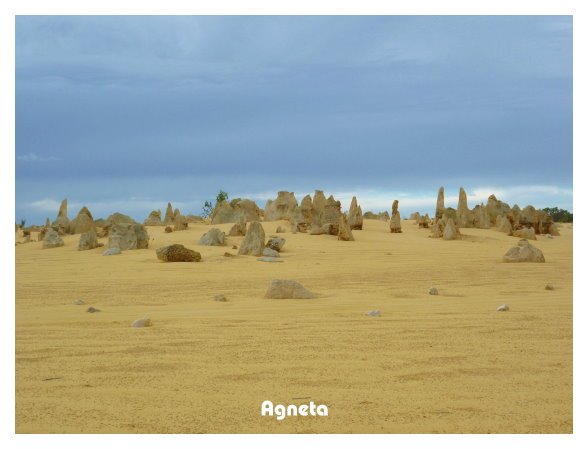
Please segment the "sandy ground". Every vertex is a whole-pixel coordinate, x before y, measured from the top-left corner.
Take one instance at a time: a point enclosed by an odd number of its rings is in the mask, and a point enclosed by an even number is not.
[[[101,256],[102,249],[77,252],[78,235],[65,237],[65,247],[43,250],[40,241],[16,246],[16,431],[20,433],[270,433],[325,432],[348,433],[481,433],[572,432],[572,225],[563,225],[560,238],[548,239],[543,236],[534,244],[545,252],[546,264],[504,264],[500,258],[518,239],[490,230],[465,229],[463,241],[428,239],[429,231],[416,228],[412,221],[403,221],[403,234],[390,234],[384,222],[367,220],[362,231],[354,231],[356,242],[341,242],[331,236],[280,234],[287,239],[280,263],[263,263],[250,256],[223,257],[241,238],[230,237],[228,247],[198,247],[195,242],[211,226],[191,224],[189,230],[166,235],[161,227],[150,227],[151,248],[108,257]],[[267,398],[275,403],[326,403],[329,407],[329,417],[291,417],[281,421],[260,415],[260,403]],[[276,300],[262,299],[271,278],[295,279],[322,297],[312,300]],[[202,252],[202,263],[168,264],[157,261],[154,248],[177,242]],[[142,329],[129,327],[133,319],[150,316],[155,326]],[[283,222],[263,223],[268,236]],[[363,315],[374,308],[382,311],[380,319]],[[215,294],[225,294],[229,301],[224,303],[211,300]],[[495,312],[502,303],[509,303],[510,313]],[[430,286],[439,288],[439,296],[427,295]],[[85,313],[88,305],[101,309],[101,313]],[[86,307],[72,304],[78,297],[86,301]],[[546,282],[555,285],[555,291],[545,291]],[[220,225],[227,232],[231,225]]]

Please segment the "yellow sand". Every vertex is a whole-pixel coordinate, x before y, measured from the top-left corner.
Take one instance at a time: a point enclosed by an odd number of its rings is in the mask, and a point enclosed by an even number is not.
[[[250,256],[223,257],[241,238],[230,237],[227,247],[198,247],[195,242],[211,226],[190,224],[190,230],[165,234],[162,227],[150,227],[151,248],[103,258],[101,249],[77,252],[78,235],[65,237],[65,247],[43,250],[39,241],[16,246],[16,432],[177,433],[355,432],[368,433],[477,433],[572,432],[572,226],[563,225],[560,238],[539,237],[535,245],[545,253],[546,264],[505,264],[500,259],[519,240],[492,230],[462,229],[463,241],[446,241],[428,238],[429,230],[418,229],[411,221],[403,221],[403,234],[389,234],[386,222],[367,220],[362,231],[354,231],[356,242],[340,242],[335,237],[287,233],[281,263],[263,263]],[[329,406],[328,418],[289,417],[282,421],[259,415],[262,400],[286,404],[323,403]],[[314,300],[276,300],[262,299],[271,278],[295,279],[322,297]],[[156,260],[154,248],[177,242],[202,252],[202,263],[164,263]],[[150,316],[155,326],[142,329],[129,327],[133,319]],[[286,222],[263,223],[267,235]],[[363,315],[374,308],[382,312],[380,319]],[[225,294],[229,301],[224,303],[211,300],[216,294]],[[495,312],[502,303],[508,303],[511,312]],[[427,295],[430,286],[438,287],[439,296]],[[85,313],[89,305],[101,309],[101,313]],[[84,307],[71,304],[80,297],[88,303]],[[548,282],[555,286],[554,292],[543,289]],[[227,232],[230,224],[218,226]]]

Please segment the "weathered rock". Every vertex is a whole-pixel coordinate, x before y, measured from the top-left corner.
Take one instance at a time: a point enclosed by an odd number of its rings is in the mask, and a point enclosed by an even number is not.
[[[246,235],[247,227],[247,222],[245,221],[245,217],[241,217],[239,221],[233,225],[229,231],[228,235],[231,236],[244,236]]]
[[[512,235],[513,230],[512,225],[508,217],[504,216],[497,218],[497,231],[502,232],[508,235]]]
[[[322,190],[315,190],[315,193],[313,197],[312,204],[312,220],[311,224],[321,227],[323,223],[323,218],[325,207],[327,201]]]
[[[47,249],[59,247],[64,246],[64,242],[57,232],[53,228],[49,228],[45,234],[43,241],[43,249]]]
[[[521,239],[518,244],[518,246],[512,248],[504,255],[503,260],[505,262],[529,262],[544,263],[545,259],[542,251],[537,248],[533,246],[525,239]]]
[[[161,216],[161,211],[159,210],[153,210],[149,215],[144,221],[144,225],[149,226],[163,226],[163,222]]]
[[[109,248],[102,253],[103,256],[118,255],[120,255],[122,252],[120,248],[116,247],[111,247],[113,248]]]
[[[270,248],[278,252],[280,252],[286,241],[284,238],[273,236],[272,235],[266,244],[266,247]]]
[[[509,306],[506,304],[502,304],[504,305],[499,306],[496,310],[500,312],[509,311]]]
[[[90,306],[86,311],[86,312],[90,313],[94,313],[99,312],[102,310],[92,307],[94,306]]]
[[[131,327],[138,328],[149,327],[153,326],[152,320],[149,318],[142,318],[136,320],[132,322]]]
[[[79,234],[87,232],[95,229],[94,219],[91,213],[85,205],[79,212],[77,216],[70,222],[69,227],[69,233],[74,234]]]
[[[349,210],[348,215],[348,220],[349,226],[351,230],[362,230],[363,224],[363,214],[360,206],[358,206],[356,197],[353,196]]]
[[[430,220],[428,214],[425,214],[425,216],[421,216],[419,221],[418,224],[419,228],[429,228]]]
[[[59,209],[58,214],[52,225],[53,228],[57,230],[58,233],[62,235],[68,233],[69,227],[68,208],[67,199],[64,199],[61,204]]]
[[[87,303],[83,300],[81,299],[77,299],[72,303],[75,305],[84,305]]]
[[[324,212],[322,216],[322,224],[333,224],[338,227],[342,213],[341,210],[341,205],[340,201],[335,200],[331,194],[327,200],[324,207]],[[338,228],[337,231],[334,235],[338,235]]]
[[[166,226],[164,230],[165,233],[171,233],[173,232],[173,228],[170,226]]]
[[[474,227],[481,229],[488,229],[492,226],[489,218],[487,212],[486,206],[482,205],[478,205],[472,210],[473,217],[473,221]]]
[[[345,215],[341,213],[338,229],[338,240],[345,241],[354,241],[354,239],[351,228]]]
[[[444,203],[444,188],[443,186],[439,188],[438,193],[437,200],[436,204],[435,219],[440,219],[442,216],[445,208]]]
[[[171,203],[168,202],[164,219],[163,224],[165,225],[169,225],[173,224],[174,217],[173,210]]]
[[[189,223],[201,223],[205,222],[205,219],[202,217],[198,215],[189,214],[185,216],[187,217],[186,218],[188,222]]]
[[[468,208],[467,199],[467,195],[462,186],[459,192],[459,196],[457,212],[457,217],[456,225],[459,227],[473,227],[473,217],[471,212]]]
[[[175,215],[174,216],[174,231],[178,231],[187,230],[188,228],[188,222],[185,216],[180,213],[179,213]]]
[[[497,199],[495,195],[490,195],[487,202],[486,207],[486,211],[489,221],[491,225],[497,224],[497,217],[500,216],[507,217],[511,215],[511,209],[509,205]]]
[[[225,246],[225,233],[220,230],[221,229],[215,228],[211,228],[209,231],[202,235],[202,236],[198,242],[198,245],[205,246]]]
[[[548,234],[552,236],[560,236],[560,234],[557,226],[555,223],[551,223],[548,228]]]
[[[110,249],[116,247],[122,250],[144,249],[148,248],[149,238],[148,234],[144,226],[140,224],[126,223],[114,223],[111,227],[109,233],[109,240],[108,245]]]
[[[379,212],[378,214],[373,213],[375,212],[368,211],[363,214],[364,219],[371,219],[378,220],[386,222],[389,222],[390,218],[388,211]]]
[[[312,224],[310,230],[310,235],[322,235],[327,233],[323,227],[315,224]],[[328,224],[327,227],[329,226]]]
[[[202,259],[200,253],[189,249],[180,244],[174,244],[167,246],[163,247],[156,250],[156,255],[158,259],[167,262],[198,262]]]
[[[216,204],[211,216],[211,220],[212,224],[235,223],[244,218],[247,222],[260,220],[261,216],[261,212],[258,206],[252,200],[236,198],[230,202],[224,201]]]
[[[308,290],[297,281],[292,280],[272,279],[264,298],[279,299],[308,299],[317,298],[316,294]]]
[[[119,224],[123,223],[128,224],[137,224],[137,222],[129,216],[121,213],[115,212],[108,217],[103,224],[103,228],[105,226],[111,226],[114,224]]]
[[[263,251],[262,256],[267,257],[280,257],[280,256],[279,252],[271,248],[266,247]]]
[[[438,295],[438,289],[435,287],[431,287],[430,289],[429,287],[428,294],[431,295]]]
[[[443,232],[443,239],[446,240],[456,240],[461,239],[461,235],[452,218],[448,218],[445,224],[445,226]]]
[[[217,294],[219,295],[215,295],[213,298],[214,301],[223,302],[227,302],[227,299],[225,295],[223,294]]]
[[[278,233],[285,233],[287,232],[285,228],[281,226],[279,226],[277,227],[275,232]]]
[[[310,226],[312,222],[313,212],[313,201],[310,195],[306,195],[302,200],[299,208],[301,217],[299,223],[302,223],[308,226]]]
[[[555,288],[552,284],[546,284],[545,289],[546,290],[552,291],[556,289]]]
[[[235,257],[235,255],[231,253],[227,252],[225,252],[224,255],[224,257]]]
[[[416,223],[414,224],[418,224],[418,221],[419,223],[421,217],[419,212],[414,212],[410,214],[409,218],[410,220],[414,220]]]
[[[400,214],[398,210],[398,200],[394,200],[392,207],[392,212],[389,224],[390,232],[393,233],[400,233],[402,232],[401,225],[401,219]]]
[[[93,229],[80,235],[80,239],[78,245],[78,250],[82,251],[83,250],[89,250],[94,249],[98,247],[98,243],[96,231]]]
[[[334,235],[338,236],[339,230],[339,224],[327,223],[326,223],[321,226],[320,230],[320,234],[333,235]]]
[[[375,317],[381,317],[381,312],[378,310],[373,310],[366,312],[367,317],[368,316]]]
[[[523,228],[515,230],[512,233],[513,236],[516,237],[529,240],[537,240],[535,233],[535,230],[531,228]]]
[[[238,252],[239,255],[244,255],[261,256],[265,247],[265,234],[264,230],[262,226],[258,221],[255,221],[250,224],[245,237],[241,243]]]
[[[268,200],[264,210],[264,221],[288,220],[292,221],[295,217],[297,215],[298,203],[293,192],[279,191],[276,200]]]

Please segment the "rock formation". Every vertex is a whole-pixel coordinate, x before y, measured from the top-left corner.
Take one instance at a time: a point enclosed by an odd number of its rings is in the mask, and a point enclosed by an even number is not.
[[[52,225],[53,228],[57,230],[59,234],[63,235],[68,233],[69,227],[69,221],[67,207],[68,207],[67,200],[68,199],[64,199],[61,204],[59,208],[58,214],[55,220]]]
[[[280,256],[279,252],[271,248],[267,247],[263,250],[262,256],[267,257],[280,257]]]
[[[157,249],[156,252],[157,258],[165,262],[198,262],[202,259],[200,253],[186,248],[182,245],[178,244],[175,244],[168,246]]]
[[[354,241],[354,239],[351,228],[345,215],[341,213],[338,229],[338,240],[345,241]]]
[[[45,234],[43,241],[43,249],[54,248],[64,246],[64,243],[57,231],[56,232],[53,228],[49,228]]]
[[[462,186],[459,192],[459,196],[457,212],[457,219],[456,223],[458,227],[463,227],[465,228],[473,226],[473,217],[471,212],[468,208],[467,199],[467,195]]]
[[[308,299],[317,298],[316,294],[308,290],[295,280],[290,280],[272,279],[264,297],[272,299]]]
[[[535,233],[535,230],[532,228],[522,228],[515,230],[512,232],[512,236],[517,237],[522,239],[533,240],[537,240]]]
[[[87,232],[95,229],[94,219],[91,213],[85,205],[79,212],[77,216],[70,222],[69,227],[69,233],[74,234],[79,234]]]
[[[239,221],[233,225],[229,231],[228,235],[231,236],[244,236],[246,235],[247,225],[245,219],[245,217],[241,217]]]
[[[116,222],[110,227],[109,234],[108,248],[118,248],[122,250],[144,249],[148,248],[149,238],[148,234],[143,225],[135,223]]]
[[[301,217],[301,221],[298,223],[303,223],[308,226],[312,225],[313,209],[313,201],[310,195],[306,195],[302,200],[299,208]]]
[[[163,224],[165,225],[169,225],[173,224],[174,215],[173,213],[173,209],[171,203],[168,202],[164,219]]]
[[[439,188],[438,193],[437,200],[436,204],[435,219],[440,219],[442,216],[445,208],[444,203],[444,188],[443,186]]]
[[[95,229],[92,229],[88,231],[81,234],[80,239],[78,245],[78,251],[86,250],[90,250],[98,247],[99,246]]]
[[[356,197],[353,196],[349,210],[348,215],[348,222],[351,230],[362,230],[363,224],[363,214],[360,206],[358,206]]]
[[[375,212],[368,211],[363,214],[364,219],[371,219],[389,222],[390,218],[389,212],[385,211],[381,212],[377,214],[373,213]]]
[[[203,234],[199,241],[198,240],[198,245],[205,246],[225,246],[225,233],[220,230],[221,229],[215,228],[211,228],[207,233]]]
[[[513,230],[512,225],[508,217],[504,216],[500,216],[502,217],[497,218],[497,231],[505,233],[508,235],[512,235]]]
[[[178,212],[179,213],[174,215],[174,231],[178,231],[187,230],[188,228],[188,222],[185,216]]]
[[[255,221],[259,221],[261,217],[261,212],[258,206],[252,200],[236,198],[230,202],[224,201],[217,203],[211,215],[211,220],[212,224],[235,223],[244,218],[246,222]]]
[[[153,210],[149,215],[144,221],[144,225],[149,226],[163,226],[164,224],[162,221],[161,215],[161,211],[159,210]]]
[[[393,233],[400,233],[402,232],[401,227],[401,219],[400,214],[398,210],[398,200],[394,200],[392,207],[392,212],[389,224],[390,232]]]
[[[521,239],[518,243],[518,246],[511,248],[504,256],[502,261],[512,263],[521,262],[529,262],[544,263],[545,259],[542,251],[537,248],[533,246],[525,239]]]
[[[298,203],[293,192],[279,191],[276,199],[267,201],[264,211],[264,220],[268,221],[285,220],[294,221],[295,215],[297,215]]]
[[[316,190],[312,202],[312,220],[311,224],[316,225],[320,227],[323,223],[322,220],[324,212],[325,205],[327,201],[322,190]]]
[[[238,252],[239,255],[247,255],[260,256],[263,254],[263,250],[265,246],[265,233],[263,228],[260,222],[255,221],[250,224],[245,237],[241,243]]]
[[[443,230],[443,239],[446,240],[456,240],[461,239],[461,236],[458,229],[455,224],[453,219],[449,217],[445,223],[445,226]]]
[[[485,207],[482,203],[481,205],[476,205],[472,212],[473,216],[473,221],[474,227],[481,229],[488,229],[491,227],[491,223],[487,213],[486,205]]]

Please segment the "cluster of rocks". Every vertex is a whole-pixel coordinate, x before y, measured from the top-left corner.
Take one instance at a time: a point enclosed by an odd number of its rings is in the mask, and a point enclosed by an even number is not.
[[[499,231],[516,237],[535,240],[537,234],[559,235],[557,227],[548,213],[536,209],[532,206],[526,206],[522,211],[518,205],[511,207],[506,203],[497,199],[495,195],[490,195],[486,204],[476,205],[473,209],[469,209],[467,195],[464,189],[460,187],[457,211],[444,205],[444,188],[440,187],[438,194],[434,220],[429,222],[428,216],[424,219],[417,212],[410,217],[416,220],[420,227],[426,227],[431,226],[431,236],[448,240],[460,239],[460,228],[471,228],[488,229],[494,227]]]
[[[153,210],[144,221],[144,225],[149,226],[166,226],[166,231],[169,226],[170,230],[173,225],[173,231],[179,231],[188,229],[188,222],[198,222],[204,220],[200,217],[192,215],[187,217],[182,214],[178,208],[174,210],[171,203],[168,202],[164,218],[162,220],[162,215],[161,210]]]

